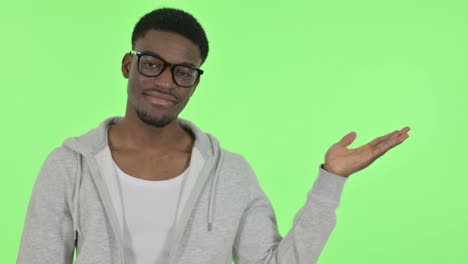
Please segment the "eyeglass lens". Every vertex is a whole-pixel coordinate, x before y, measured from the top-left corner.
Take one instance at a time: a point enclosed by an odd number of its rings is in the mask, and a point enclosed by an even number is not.
[[[194,85],[197,80],[198,76],[198,71],[190,67],[181,65],[175,65],[172,69],[173,78],[176,84],[180,86],[190,87]],[[165,67],[165,62],[158,58],[148,55],[141,55],[139,63],[139,69],[141,74],[152,77],[155,77],[161,74]]]

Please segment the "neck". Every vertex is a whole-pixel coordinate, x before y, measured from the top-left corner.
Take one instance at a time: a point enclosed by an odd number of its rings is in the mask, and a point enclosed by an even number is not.
[[[131,113],[127,111],[123,121],[115,125],[109,132],[109,143],[118,148],[135,149],[141,151],[148,150],[148,151],[174,148],[181,144],[184,145],[189,141],[193,144],[193,139],[189,132],[182,128],[179,122],[178,118],[176,118],[170,123],[164,127],[160,128],[149,125],[143,122],[135,112]]]

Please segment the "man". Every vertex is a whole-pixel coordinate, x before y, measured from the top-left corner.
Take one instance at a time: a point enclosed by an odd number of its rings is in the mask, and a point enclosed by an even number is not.
[[[408,136],[409,127],[389,134],[356,149],[346,149],[357,136],[352,132],[330,148],[306,203],[296,216],[293,227],[283,239],[278,233],[273,210],[248,163],[240,156],[222,149],[214,137],[201,131],[193,124],[178,117],[199,84],[203,71],[199,69],[208,55],[208,43],[203,29],[191,15],[176,9],[158,9],[144,16],[135,26],[132,37],[132,51],[124,56],[122,63],[122,75],[128,79],[128,97],[125,118],[109,118],[97,128],[80,137],[68,139],[48,156],[39,174],[30,201],[17,262],[22,263],[67,264],[73,262],[73,254],[76,247],[76,263],[85,264],[92,263],[107,264],[136,263],[140,264],[179,263],[252,263],[315,263],[335,224],[335,212],[347,176],[366,167],[385,152],[404,141]]]

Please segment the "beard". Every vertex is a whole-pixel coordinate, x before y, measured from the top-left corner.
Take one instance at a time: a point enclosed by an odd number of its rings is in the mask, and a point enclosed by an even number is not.
[[[166,126],[174,120],[174,117],[170,116],[165,116],[161,118],[157,119],[159,118],[152,117],[146,112],[137,110],[136,112],[141,121],[143,121],[145,124],[153,126],[157,128],[162,128]]]

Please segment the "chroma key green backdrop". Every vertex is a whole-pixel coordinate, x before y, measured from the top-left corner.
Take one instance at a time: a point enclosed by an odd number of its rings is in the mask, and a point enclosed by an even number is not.
[[[468,175],[467,170],[468,106],[468,2],[460,0],[323,0],[259,1],[179,0],[153,1],[134,0],[94,1],[23,0],[0,2],[1,68],[1,155],[0,200],[2,209],[0,251],[0,263],[15,263],[29,197],[38,171],[47,154],[66,138],[84,133],[109,116],[123,115],[126,99],[126,82],[119,71],[122,55],[130,50],[130,37],[133,26],[142,15],[155,8],[164,6],[181,8],[194,14],[205,28],[210,41],[210,53],[203,68],[205,72],[194,96],[182,115],[219,138],[223,147],[242,154],[250,161],[277,214],[280,232],[285,235],[291,226],[295,214],[303,204],[327,149],[349,131],[356,131],[358,135],[354,147],[364,144],[376,137],[404,126],[411,126],[410,138],[396,149],[389,152],[369,168],[352,176],[347,183],[337,215],[337,225],[320,259],[321,264],[364,263],[468,263]]]

